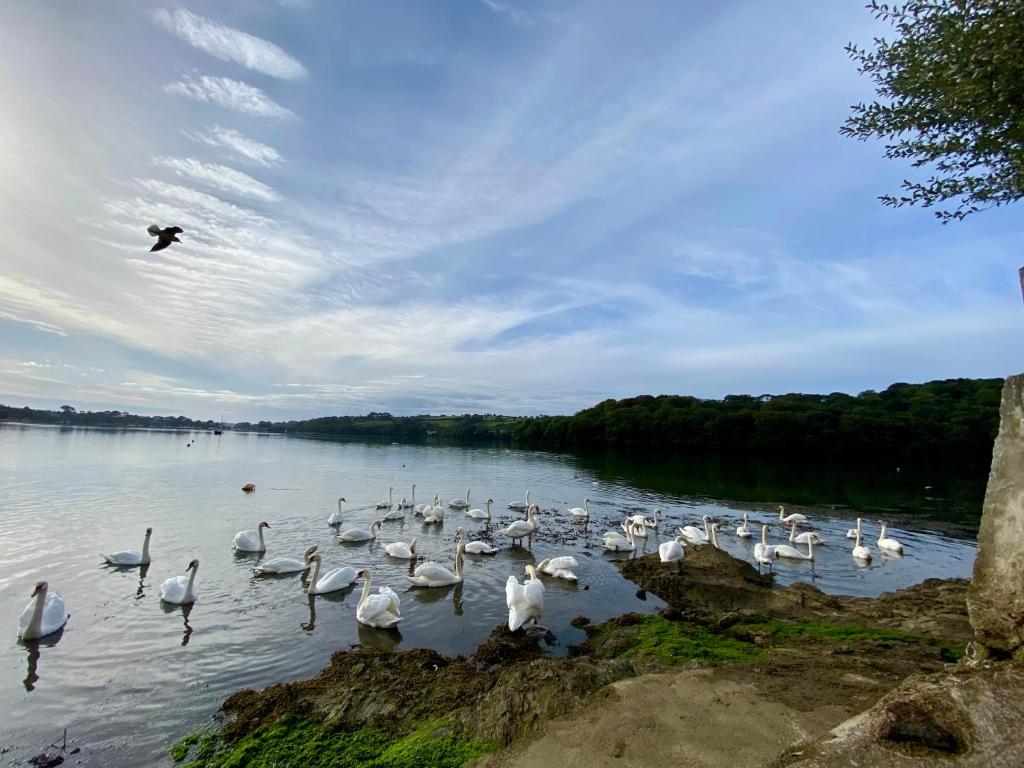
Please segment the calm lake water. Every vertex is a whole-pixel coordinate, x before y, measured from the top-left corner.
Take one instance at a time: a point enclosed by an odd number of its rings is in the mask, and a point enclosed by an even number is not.
[[[510,573],[522,578],[524,565],[558,553],[577,555],[579,585],[548,579],[543,623],[557,635],[556,653],[584,637],[568,623],[579,614],[598,622],[627,611],[654,611],[663,606],[653,595],[642,601],[618,572],[600,545],[600,533],[619,524],[625,510],[663,508],[662,537],[707,513],[722,521],[724,549],[750,560],[754,541],[731,536],[742,510],[706,497],[808,504],[796,489],[784,497],[782,480],[743,479],[754,470],[739,465],[731,478],[725,465],[690,467],[604,455],[577,457],[493,448],[470,448],[315,441],[278,436],[0,426],[0,706],[6,714],[0,725],[0,763],[22,763],[67,729],[82,765],[169,765],[165,750],[185,733],[211,720],[225,696],[236,690],[309,676],[325,666],[332,652],[359,644],[470,653],[506,615],[504,583]],[[869,568],[855,565],[844,533],[857,512],[855,482],[847,476],[812,498],[831,504],[806,510],[829,545],[816,550],[816,562],[777,562],[777,582],[808,581],[829,592],[871,596],[933,577],[969,577],[977,546],[971,536],[942,535],[931,530],[938,521],[977,519],[977,490],[957,491],[948,478],[924,490],[925,478],[902,472],[895,478],[866,477],[863,508],[903,510],[893,534],[907,547],[902,559],[877,556]],[[308,544],[319,544],[325,568],[346,565],[373,569],[375,583],[392,585],[402,598],[401,633],[364,628],[353,618],[360,587],[308,600],[297,575],[256,579],[251,570],[261,558],[232,552],[233,535],[268,520],[268,557],[299,555]],[[424,525],[410,513],[405,521],[384,522],[379,543],[339,544],[327,521],[339,495],[348,498],[344,525],[367,527],[378,516],[372,507],[394,484],[398,500],[416,482],[418,503],[438,493],[450,500],[472,490],[473,507],[495,499],[490,527],[449,510],[443,527]],[[465,584],[453,588],[406,590],[407,563],[386,557],[382,544],[415,536],[422,556],[451,563],[453,530],[461,524],[475,538],[492,539],[503,547],[496,556],[466,557]],[[36,581],[43,579],[64,595],[71,618],[63,633],[30,645],[17,642],[17,621]],[[544,511],[531,551],[513,550],[493,530],[520,516],[505,508],[509,501],[523,499],[528,488]],[[191,558],[199,558],[198,601],[192,610],[160,605],[158,589],[163,579],[181,574]],[[146,573],[104,567],[98,552],[141,547],[144,528],[153,526],[152,563]],[[593,521],[586,527],[573,523],[564,509],[581,504],[589,496]],[[764,503],[751,521],[770,520],[772,507]],[[251,496],[239,490],[248,481],[258,486]],[[646,546],[652,552],[662,539],[654,535]]]

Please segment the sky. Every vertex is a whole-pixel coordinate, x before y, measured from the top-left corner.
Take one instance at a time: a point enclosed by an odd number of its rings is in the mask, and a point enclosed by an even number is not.
[[[1023,261],[1022,208],[1010,206],[943,227],[927,209],[886,209],[876,199],[916,171],[884,157],[881,143],[852,141],[837,134],[850,106],[873,96],[842,48],[882,32],[860,1],[623,3],[616,0],[229,0],[174,3],[14,0],[0,5],[0,292],[0,403],[177,414],[234,421],[367,413],[570,413],[610,397],[670,393],[717,397],[732,393],[851,392],[940,378],[1005,376],[1022,369],[1024,314],[1016,271]],[[151,254],[150,224],[182,227],[181,243]]]

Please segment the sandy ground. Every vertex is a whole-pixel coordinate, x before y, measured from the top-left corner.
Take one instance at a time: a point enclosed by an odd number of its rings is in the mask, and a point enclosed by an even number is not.
[[[539,737],[479,761],[479,767],[562,768],[613,766],[621,768],[670,766],[692,768],[739,768],[767,765],[790,744],[823,735],[861,708],[830,704],[801,711],[765,697],[754,683],[725,678],[711,668],[660,674],[650,674],[623,680],[608,687],[577,715],[547,723]]]

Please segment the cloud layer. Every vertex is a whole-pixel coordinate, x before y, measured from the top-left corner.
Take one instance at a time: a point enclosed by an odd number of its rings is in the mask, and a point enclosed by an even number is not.
[[[273,77],[292,80],[304,78],[307,73],[301,62],[286,53],[278,46],[270,42],[179,8],[172,11],[158,9],[153,12],[154,21],[192,46],[218,59],[237,63],[248,69]]]

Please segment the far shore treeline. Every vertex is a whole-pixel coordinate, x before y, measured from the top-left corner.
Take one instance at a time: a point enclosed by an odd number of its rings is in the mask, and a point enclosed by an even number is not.
[[[334,416],[299,421],[234,423],[233,430],[331,437],[367,437],[408,440],[439,439],[462,442],[501,442],[525,447],[564,450],[614,447],[671,449],[683,452],[723,455],[855,460],[955,463],[978,466],[989,463],[996,431],[1003,379],[951,379],[918,384],[895,384],[880,392],[869,390],[855,396],[846,394],[729,395],[720,400],[670,395],[608,400],[569,416],[507,417],[494,415],[424,416],[399,417],[386,413],[371,413],[365,416]],[[116,412],[80,413],[66,405],[61,411],[40,411],[0,406],[0,420],[95,426],[169,427],[212,429],[215,422],[197,422],[181,417],[138,417]]]

